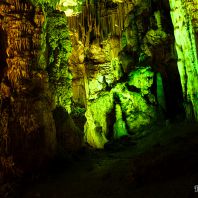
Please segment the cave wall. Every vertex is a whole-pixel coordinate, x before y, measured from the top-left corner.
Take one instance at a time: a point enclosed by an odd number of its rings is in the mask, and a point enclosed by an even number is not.
[[[184,104],[186,115],[189,120],[193,119],[198,120],[198,77],[197,79],[198,73],[198,61],[197,57],[198,29],[197,30],[198,24],[198,17],[197,13],[198,7],[198,1],[189,0],[191,1],[178,0],[174,1],[170,0],[171,13],[172,21],[174,26],[175,44],[177,52],[178,58],[178,67],[180,74],[181,79],[183,96],[184,100]]]

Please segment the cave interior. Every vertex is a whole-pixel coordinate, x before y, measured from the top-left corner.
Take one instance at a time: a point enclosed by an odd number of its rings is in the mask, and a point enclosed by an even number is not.
[[[153,198],[174,197],[194,197],[198,191],[198,154],[198,4],[197,0],[1,0],[0,5],[0,197],[27,198],[40,197],[47,198],[116,197],[149,197]]]

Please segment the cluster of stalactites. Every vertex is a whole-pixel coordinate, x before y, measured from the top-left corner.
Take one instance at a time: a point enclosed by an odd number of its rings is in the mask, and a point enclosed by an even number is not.
[[[77,32],[79,36],[79,38],[85,45],[89,43],[91,40],[98,39],[102,40],[108,36],[120,36],[124,27],[124,23],[126,15],[129,11],[131,6],[130,4],[123,3],[113,4],[109,8],[106,2],[99,2],[91,3],[88,1],[86,1],[85,5],[82,6],[82,11],[79,15],[75,16],[68,17],[68,21],[69,27],[72,32]]]
[[[6,43],[6,59],[7,67],[4,75],[10,82],[13,87],[18,90],[20,88],[21,90],[21,80],[30,78],[30,69],[31,59],[34,59],[38,54],[40,47],[40,37],[42,26],[44,22],[44,16],[42,12],[39,8],[35,10],[31,4],[26,1],[14,0],[7,0],[0,5],[0,16],[2,16],[2,28],[5,33],[7,38]],[[30,16],[29,15],[33,16],[32,21],[26,16]]]

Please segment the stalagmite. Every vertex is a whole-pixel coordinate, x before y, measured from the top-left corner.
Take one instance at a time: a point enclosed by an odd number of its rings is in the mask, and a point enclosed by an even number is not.
[[[160,11],[159,10],[154,13],[154,14],[157,24],[158,29],[162,30],[162,25],[161,20]]]
[[[128,135],[126,127],[126,123],[123,121],[122,114],[122,110],[120,105],[118,104],[117,103],[115,107],[116,115],[116,121],[114,125],[114,138],[117,139],[124,136]]]
[[[157,99],[160,109],[161,107],[163,111],[166,111],[166,104],[165,100],[164,89],[162,77],[160,73],[158,71],[157,76]]]

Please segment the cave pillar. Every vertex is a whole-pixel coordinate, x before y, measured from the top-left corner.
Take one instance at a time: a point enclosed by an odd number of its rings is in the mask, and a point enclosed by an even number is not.
[[[1,46],[0,63],[1,72],[0,83],[0,139],[7,137],[2,141],[0,143],[0,158],[7,160],[7,156],[11,159],[13,159],[13,168],[27,170],[38,167],[45,163],[48,159],[54,156],[56,149],[56,136],[55,125],[52,113],[52,100],[49,85],[49,79],[46,70],[46,63],[45,56],[46,52],[45,39],[45,28],[46,20],[45,15],[41,7],[35,7],[30,3],[22,1],[16,1],[8,0],[0,3],[0,15],[2,28],[0,37],[3,48]],[[0,161],[0,166],[4,168],[4,166]]]
[[[198,7],[198,3],[196,3],[196,0],[191,0],[187,2],[183,0],[169,0],[170,4],[172,21],[174,28],[175,41],[175,45],[178,57],[178,68],[180,75],[183,93],[184,105],[186,112],[187,119],[194,119],[198,121],[198,60],[197,55],[196,38],[196,34],[195,27],[193,22],[196,17],[194,14],[194,9]]]

